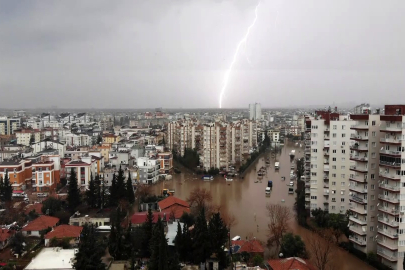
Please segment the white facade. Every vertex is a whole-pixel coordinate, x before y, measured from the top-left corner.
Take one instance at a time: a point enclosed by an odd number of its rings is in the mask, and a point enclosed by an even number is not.
[[[160,168],[159,161],[156,159],[150,159],[146,157],[139,157],[137,161],[137,165],[139,169],[139,179],[141,183],[146,184],[152,184],[158,181],[159,170]]]
[[[349,206],[349,179],[351,162],[350,159],[350,152],[351,136],[354,132],[349,128],[353,125],[353,121],[349,120],[347,116],[339,116],[339,119],[330,120],[330,124],[324,119],[312,119],[310,130],[310,147],[306,146],[306,154],[310,161],[306,168],[309,181],[306,191],[306,201],[311,203],[306,205],[311,210],[320,208],[331,213],[336,213],[345,214]]]
[[[261,108],[261,104],[259,103],[255,103],[253,104],[249,104],[249,119],[252,120],[261,120],[262,116]]]

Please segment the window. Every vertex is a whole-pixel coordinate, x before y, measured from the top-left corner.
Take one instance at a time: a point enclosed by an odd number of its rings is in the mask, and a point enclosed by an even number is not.
[[[335,186],[336,184],[336,182],[332,181],[332,186]]]
[[[337,142],[335,141],[331,142],[334,144],[332,145],[337,145]]]
[[[376,147],[376,142],[372,142],[372,147]]]
[[[332,161],[336,161],[336,157],[334,157],[333,156]]]
[[[376,157],[376,153],[374,152],[372,152],[372,156],[371,154],[372,158],[374,158]]]
[[[341,211],[343,211],[345,210],[345,206],[343,204],[341,207],[340,205]]]
[[[342,125],[342,130],[345,130],[345,125]]]
[[[336,138],[338,136],[336,135],[338,134],[334,133],[332,135],[333,138]]]
[[[335,210],[335,206],[332,206],[331,209],[334,210]]]
[[[374,130],[372,133],[372,137],[376,137],[376,132]]]
[[[332,165],[332,169],[336,169],[336,165]]]
[[[371,190],[374,190],[375,189],[375,185],[373,183],[371,186]]]
[[[312,196],[310,197],[312,200],[316,200],[317,198],[317,196]]]
[[[374,169],[375,167],[375,163],[372,163],[371,165],[371,169]]]
[[[345,146],[345,142],[342,142],[342,146]]]
[[[344,202],[345,199],[343,198],[341,198],[341,202]]]
[[[334,198],[332,198],[332,202],[336,202],[336,199]]]
[[[371,225],[369,230],[371,231],[374,231],[374,227],[372,226]]]
[[[345,179],[345,174],[341,174],[341,178],[344,179]]]
[[[342,133],[342,138],[346,137],[346,134],[344,133]]]
[[[332,152],[335,153],[338,151],[335,149],[333,149]]]
[[[313,154],[314,153],[317,153],[317,149],[312,149]]]
[[[311,176],[317,176],[317,173],[315,172],[311,172]]]
[[[372,121],[372,126],[375,126],[376,125],[376,121]]]
[[[344,164],[343,166],[342,164],[341,169],[344,170],[345,168]]]
[[[317,180],[311,180],[311,185],[316,185],[317,184]]]
[[[345,154],[345,150],[342,150],[342,154]]]
[[[341,160],[342,161],[344,162],[345,161],[345,157],[342,157]]]
[[[375,206],[373,205],[371,205],[370,208],[371,211],[374,211],[375,210]]]
[[[337,129],[337,125],[333,125],[333,129],[336,130]]]

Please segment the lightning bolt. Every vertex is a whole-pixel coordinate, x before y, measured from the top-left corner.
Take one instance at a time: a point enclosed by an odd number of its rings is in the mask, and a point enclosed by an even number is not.
[[[222,100],[229,80],[230,74],[235,63],[237,59],[238,54],[242,44],[246,44],[247,39],[249,35],[251,28],[255,25],[257,18],[257,13],[260,2],[261,1],[259,1],[255,9],[255,17],[252,23],[248,28],[246,33],[242,40],[238,43],[234,56],[229,68],[228,69],[225,74],[223,85],[223,86],[220,93],[219,102],[219,108],[222,108]]]

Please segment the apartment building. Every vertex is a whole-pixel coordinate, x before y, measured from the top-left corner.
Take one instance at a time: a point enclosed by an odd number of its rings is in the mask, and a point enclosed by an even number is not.
[[[68,146],[91,146],[92,144],[92,139],[89,135],[85,134],[77,134],[69,133],[71,134],[66,134],[65,138],[67,147]]]
[[[95,176],[96,174],[96,161],[90,157],[82,157],[81,159],[77,160],[73,160],[65,164],[66,176],[68,181],[69,181],[72,171],[72,169],[76,176],[78,183],[78,187],[83,191],[88,187],[90,179],[91,179],[91,175]]]
[[[405,147],[404,143],[405,139],[405,105],[386,105],[384,115],[379,116],[381,121],[380,130],[381,135],[380,142],[379,172],[378,219],[378,236],[376,236],[377,248],[377,253],[381,258],[383,263],[395,269],[403,269],[402,266],[405,249],[405,219],[404,215],[405,211],[405,195],[403,194],[405,185]]]
[[[306,185],[306,201],[306,205],[311,210],[320,208],[331,213],[336,213],[345,214],[349,206],[349,193],[350,153],[351,134],[354,132],[349,128],[354,124],[347,116],[330,111],[316,111],[314,117],[307,120],[310,137],[308,136],[305,152],[306,158],[306,171],[305,175]]]
[[[160,167],[159,162],[159,160],[155,159],[150,159],[146,157],[141,157],[137,159],[137,164],[139,171],[139,181],[144,184],[152,184],[158,181],[158,176]]]
[[[252,104],[249,104],[249,119],[252,120],[261,120],[262,116],[261,105],[260,103],[256,103]]]
[[[4,161],[0,163],[0,179],[4,179],[6,173],[7,174],[13,190],[25,190],[27,185],[31,181],[32,175],[32,163],[30,160],[12,159],[14,160]]]
[[[199,125],[197,121],[189,119],[191,120],[180,120],[168,123],[167,128],[167,145],[170,150],[175,150],[179,154],[183,156],[187,147],[193,149],[197,146],[196,142],[196,138],[197,134],[202,128],[197,128]]]
[[[350,147],[351,151],[350,160],[355,163],[350,167],[350,183],[349,187],[350,195],[350,205],[349,228],[352,234],[349,238],[355,248],[365,253],[376,251],[376,244],[375,237],[379,228],[377,221],[378,208],[384,208],[378,204],[379,182],[378,178],[379,172],[379,153],[381,136],[379,131],[380,127],[380,114],[370,114],[370,108],[362,105],[356,107],[353,114],[350,115],[350,119],[355,121],[351,128],[355,133],[351,135],[352,143]]]
[[[52,140],[47,138],[41,141],[35,143],[31,145],[31,148],[33,148],[33,153],[38,153],[49,149],[53,149],[57,150],[60,156],[63,157],[65,156],[66,149],[66,145],[60,142],[61,141]]]
[[[0,135],[9,135],[14,134],[15,131],[20,128],[21,124],[21,122],[20,118],[1,117],[0,118]]]
[[[163,174],[164,173],[169,173],[173,168],[173,157],[172,153],[168,152],[164,152],[162,153],[158,153],[157,157],[160,163],[160,170],[159,172]]]
[[[17,141],[17,144],[25,145],[26,146],[30,146],[31,143],[35,143],[39,142],[44,139],[44,134],[41,130],[37,129],[18,129],[13,133],[15,133]]]
[[[50,160],[36,163],[32,164],[32,187],[34,191],[41,192],[51,192],[55,190],[56,184],[60,181],[59,174],[60,176],[59,170],[57,170],[60,166],[60,161],[59,164]]]

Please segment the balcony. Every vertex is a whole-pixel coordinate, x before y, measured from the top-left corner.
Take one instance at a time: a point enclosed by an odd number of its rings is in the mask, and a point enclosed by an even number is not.
[[[390,260],[388,261],[396,262],[398,259],[396,254],[389,251],[386,251],[381,249],[377,249],[377,254],[385,259]]]
[[[359,172],[363,173],[367,173],[368,172],[366,168],[361,166],[350,166],[350,170]]]
[[[405,128],[405,125],[401,123],[398,122],[396,125],[392,124],[388,125],[381,125],[380,127],[380,131],[383,132],[402,132],[402,129]]]
[[[359,235],[365,235],[367,234],[366,231],[364,231],[361,227],[357,226],[351,226],[350,225],[349,230]]]
[[[329,171],[329,165],[324,165],[324,171],[327,171],[325,172]]]
[[[351,190],[355,191],[359,193],[363,193],[363,194],[367,193],[367,189],[364,189],[366,188],[360,186],[350,185],[349,188],[349,190]]]
[[[384,155],[395,156],[401,156],[401,152],[400,151],[396,151],[388,150],[382,149],[384,150],[380,150],[380,154]]]
[[[367,221],[365,220],[361,220],[352,215],[350,215],[349,218],[349,220],[358,224],[363,225],[367,225]]]
[[[378,233],[379,233],[388,237],[392,239],[396,239],[398,238],[398,234],[395,232],[393,232],[389,230],[385,230],[381,228],[378,228]]]
[[[329,179],[329,175],[324,175],[323,178],[324,180],[328,180]]]
[[[379,211],[390,214],[391,215],[399,215],[399,210],[394,207],[395,208],[391,208],[380,206],[378,208]]]
[[[363,241],[365,240],[355,236],[349,236],[349,240],[361,246],[365,246],[366,245],[366,241]]]
[[[355,124],[357,125],[353,125],[350,129],[355,130],[368,130],[369,128],[369,126],[365,124]]]
[[[368,140],[368,136],[363,135],[363,136],[358,135],[354,134],[351,134],[350,138],[353,140],[358,141],[366,141]]]
[[[392,144],[401,144],[401,139],[397,138],[381,138],[380,141],[381,143]]]
[[[351,155],[350,158],[350,160],[352,160],[360,162],[368,162],[368,157],[366,157],[358,155]]]
[[[390,196],[386,196],[382,194],[379,194],[378,197],[379,199],[390,202],[391,203],[395,204],[399,203],[399,199],[397,198],[392,197]]]
[[[394,192],[398,192],[400,191],[400,187],[398,186],[394,186],[386,184],[379,184],[379,186],[380,188]]]
[[[363,204],[366,204],[367,203],[367,199],[361,198],[357,196],[353,195],[349,197],[349,201],[350,200]]]
[[[385,217],[386,218],[382,217],[378,217],[378,221],[391,227],[395,227],[394,228],[399,226],[399,223],[392,219],[391,220]]]
[[[367,183],[367,180],[365,176],[355,175],[350,175],[349,178],[349,180],[355,181],[361,183]]]
[[[380,171],[379,174],[380,177],[396,181],[400,181],[401,180],[401,176],[400,175],[392,174],[389,173],[384,171]]]
[[[325,195],[323,196],[329,196],[329,190],[324,190],[323,194]]]
[[[352,144],[354,145],[350,145],[350,149],[356,151],[360,152],[364,152],[368,151],[368,147],[364,146],[361,146],[357,144]]]
[[[305,197],[305,201],[308,202],[310,202],[310,198],[309,197]]]
[[[354,212],[362,215],[366,215],[367,214],[367,210],[365,210],[365,209],[361,207],[357,207],[353,205],[351,205],[350,204],[349,209]]]
[[[391,250],[397,250],[398,248],[398,244],[393,241],[385,241],[382,239],[378,238],[377,241],[378,244],[387,248]]]
[[[305,189],[305,194],[310,194],[310,189],[308,188]]]
[[[323,152],[324,156],[329,156],[329,151],[325,151]]]

